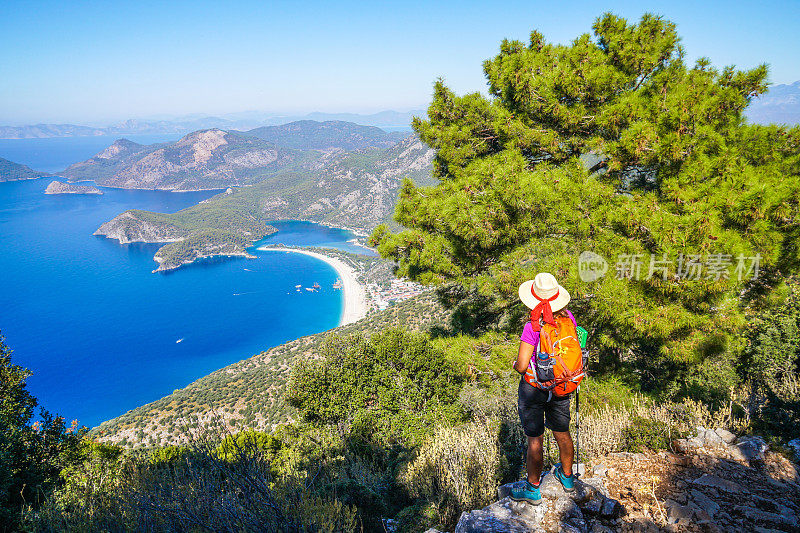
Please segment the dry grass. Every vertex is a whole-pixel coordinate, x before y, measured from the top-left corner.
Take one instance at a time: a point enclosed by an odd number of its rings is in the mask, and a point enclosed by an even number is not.
[[[441,428],[422,446],[416,459],[406,466],[400,476],[400,481],[408,490],[412,497],[421,497],[436,504],[446,520],[458,515],[462,511],[483,507],[495,499],[497,485],[500,478],[502,463],[498,436],[499,424],[496,420],[487,419],[452,428]]]

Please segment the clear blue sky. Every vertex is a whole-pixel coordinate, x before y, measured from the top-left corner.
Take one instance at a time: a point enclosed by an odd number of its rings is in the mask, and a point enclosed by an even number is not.
[[[282,112],[337,111],[368,112],[386,109],[418,109],[428,104],[434,79],[440,76],[458,93],[485,90],[481,61],[494,56],[503,37],[526,41],[531,30],[538,29],[551,41],[565,43],[590,29],[592,21],[606,10],[636,21],[645,10],[663,15],[677,24],[690,60],[707,55],[717,67],[732,64],[744,69],[764,62],[769,63],[772,83],[792,83],[800,78],[800,0],[766,1],[607,1],[526,1],[350,2],[292,1],[136,2],[34,1],[1,0],[0,5],[0,124],[46,122],[101,123],[122,119],[195,113],[221,114],[249,110]]]

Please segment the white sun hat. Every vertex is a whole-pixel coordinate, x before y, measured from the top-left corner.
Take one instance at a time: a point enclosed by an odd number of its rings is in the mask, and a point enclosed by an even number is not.
[[[543,301],[549,301],[551,310],[555,312],[564,308],[570,300],[570,296],[566,289],[559,285],[555,277],[549,273],[538,273],[533,280],[526,281],[519,286],[519,296],[521,300],[528,308],[533,309]]]

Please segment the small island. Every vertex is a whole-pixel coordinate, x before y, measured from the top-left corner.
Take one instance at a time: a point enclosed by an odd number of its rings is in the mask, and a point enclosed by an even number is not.
[[[96,187],[79,185],[57,181],[52,181],[47,187],[44,194],[88,194],[103,195],[102,191]]]

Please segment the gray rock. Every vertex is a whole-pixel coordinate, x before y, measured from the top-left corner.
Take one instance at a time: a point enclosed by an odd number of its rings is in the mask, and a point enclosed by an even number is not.
[[[504,533],[543,532],[543,529],[539,526],[550,504],[546,500],[536,506],[523,502],[516,502],[507,497],[482,509],[462,513],[455,529],[455,533],[483,533],[488,531]]]
[[[596,516],[600,514],[602,510],[605,498],[603,496],[598,494],[590,499],[587,503],[583,505],[582,509],[585,514],[592,516]]]
[[[554,512],[565,519],[579,518],[583,519],[583,514],[579,506],[570,497],[562,496],[555,501],[553,507]]]
[[[764,461],[764,453],[767,451],[768,447],[767,443],[760,437],[750,437],[746,438],[738,438],[735,446],[748,461]]]
[[[579,481],[584,485],[589,485],[589,488],[584,488],[584,490],[590,491],[593,489],[607,497],[610,496],[605,485],[603,479],[599,478],[591,477],[593,478],[583,478]]]
[[[690,505],[694,505],[695,507],[704,511],[712,517],[720,510],[720,506],[703,493],[695,489],[691,489],[690,494],[691,498]]]
[[[703,447],[710,449],[725,449],[728,445],[722,437],[713,430],[698,427],[698,433],[697,438],[703,442]]]
[[[602,492],[592,483],[588,483],[585,481],[595,481],[591,479],[584,481],[576,479],[574,483],[575,490],[569,493],[564,490],[560,482],[552,473],[548,473],[542,480],[540,486],[541,493],[544,498],[555,499],[563,497],[567,497],[579,503],[587,502],[594,495]]]
[[[764,511],[748,506],[736,506],[735,510],[750,520],[751,520],[763,523],[769,526],[786,527],[796,528],[800,525],[796,517],[789,517],[774,513]]]
[[[444,533],[434,528],[430,528],[423,533]]]
[[[694,511],[691,507],[682,505],[673,500],[667,499],[664,506],[667,510],[668,523],[673,524],[683,524],[691,522],[694,515]]]
[[[599,522],[595,522],[592,527],[591,532],[592,533],[613,533],[613,530]]]
[[[795,462],[800,463],[800,438],[796,439],[793,439],[788,442],[788,446],[793,450],[795,458]]]
[[[672,442],[677,451],[681,453],[689,453],[693,451],[703,447],[703,441],[695,437],[685,439],[678,439]]]
[[[605,498],[601,511],[601,516],[604,518],[618,518],[624,514],[624,507],[617,500],[610,498]]]
[[[587,533],[588,529],[588,525],[579,506],[570,498],[565,496],[555,500],[553,508],[553,512],[559,519],[561,523],[559,531]]]
[[[730,444],[734,442],[736,438],[736,435],[729,431],[723,428],[716,428],[714,431],[725,443]]]
[[[601,464],[593,467],[592,472],[592,476],[595,477],[603,477],[605,476],[607,472],[607,468],[605,465]],[[798,446],[800,450],[800,440],[798,440]]]
[[[709,487],[722,491],[734,493],[747,493],[748,491],[740,485],[736,483],[719,477],[719,476],[708,474],[704,474],[691,482],[694,484]]]
[[[636,462],[638,462],[646,459],[646,455],[642,453],[622,452],[615,452],[610,454],[611,456],[621,458],[627,459]]]

